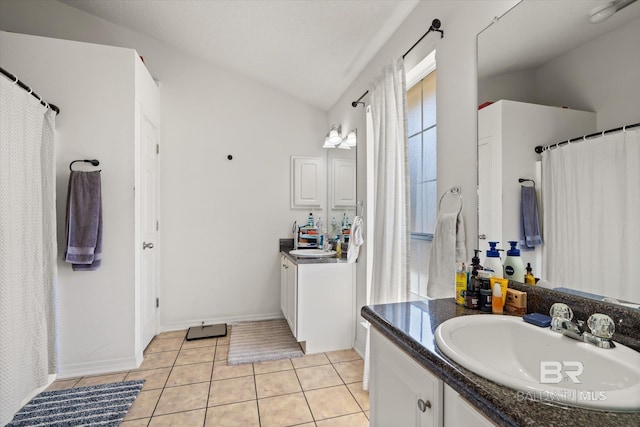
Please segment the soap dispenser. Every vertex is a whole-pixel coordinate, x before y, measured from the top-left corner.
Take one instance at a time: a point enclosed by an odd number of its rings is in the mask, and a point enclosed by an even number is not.
[[[516,248],[518,241],[508,241],[511,247],[507,252],[507,256],[504,263],[504,277],[510,280],[516,281],[524,284],[525,276],[525,271],[523,263],[521,258],[519,249]]]
[[[481,251],[478,249],[474,249],[474,255],[472,258],[472,265],[473,269],[478,270],[483,270],[483,266],[481,265],[480,264],[480,260],[479,256],[478,256]]]
[[[489,270],[493,271],[492,276],[498,278],[503,278],[503,267],[502,263],[500,259],[499,251],[495,246],[500,242],[489,242],[490,249],[486,253],[486,258],[484,268],[484,270]]]

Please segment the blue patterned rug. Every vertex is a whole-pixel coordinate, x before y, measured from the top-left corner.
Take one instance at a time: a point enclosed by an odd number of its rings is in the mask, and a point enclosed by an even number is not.
[[[74,388],[56,391],[43,392],[36,396],[20,410],[6,427],[31,426],[63,427],[72,426],[89,426],[118,427],[144,384],[144,380],[137,381],[127,381],[101,385]]]

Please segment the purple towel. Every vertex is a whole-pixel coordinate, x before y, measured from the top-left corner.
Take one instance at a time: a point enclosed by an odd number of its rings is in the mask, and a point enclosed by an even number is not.
[[[101,263],[102,255],[102,213],[101,190],[101,178],[100,171],[85,172],[81,171],[72,171],[69,180],[67,203],[67,215],[66,228],[67,246],[65,252],[65,261],[71,263],[74,271],[88,271],[97,270]]]
[[[520,224],[520,238],[519,245],[521,250],[532,250],[534,247],[543,243],[539,230],[539,221],[537,203],[537,197],[535,187],[525,186],[521,186],[521,201]]]

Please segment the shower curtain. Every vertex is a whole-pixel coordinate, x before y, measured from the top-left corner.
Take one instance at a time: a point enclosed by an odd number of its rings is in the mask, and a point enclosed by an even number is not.
[[[403,59],[398,59],[383,69],[382,75],[375,80],[370,88],[371,104],[367,114],[367,138],[373,138],[374,189],[373,212],[373,245],[368,255],[373,257],[371,279],[368,292],[369,298],[366,304],[376,304],[406,301],[409,295],[409,264],[408,260],[409,246],[409,209],[408,150],[406,109],[406,86]],[[369,368],[369,330],[367,329],[363,383],[363,389],[368,390]]]
[[[637,217],[640,212],[640,130],[634,129],[566,145],[543,152],[542,169],[543,218],[545,243],[543,253],[543,269],[542,276],[556,286],[566,286],[582,291],[640,303],[640,288],[637,284],[638,244],[640,240],[640,222]]]
[[[40,104],[37,99],[0,74],[0,426],[10,421],[22,402],[37,389],[46,385],[49,373],[55,373],[57,365],[55,298],[57,270],[56,264],[55,167],[54,155],[55,113]]]

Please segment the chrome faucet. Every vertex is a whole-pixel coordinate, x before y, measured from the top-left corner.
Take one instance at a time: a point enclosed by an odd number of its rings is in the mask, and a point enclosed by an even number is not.
[[[594,345],[598,347],[607,349],[615,347],[612,337],[615,330],[615,323],[609,316],[600,313],[596,313],[590,316],[587,321],[587,325],[591,332],[584,332],[584,321],[573,321],[573,312],[567,305],[560,303],[554,303],[550,309],[551,323],[551,329],[568,337]]]

